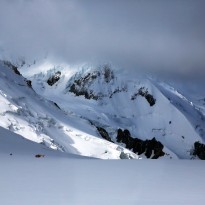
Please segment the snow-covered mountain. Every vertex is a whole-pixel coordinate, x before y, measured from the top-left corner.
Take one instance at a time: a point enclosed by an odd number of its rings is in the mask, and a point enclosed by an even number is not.
[[[100,160],[92,158],[111,159],[144,159],[148,158],[171,159],[204,159],[204,139],[203,114],[204,108],[201,102],[203,95],[203,88],[195,97],[194,93],[189,94],[190,86],[182,89],[179,84],[171,82],[164,82],[145,76],[131,76],[119,70],[112,70],[108,65],[97,68],[82,65],[79,69],[73,69],[66,65],[60,67],[48,64],[18,67],[8,62],[1,61],[0,66],[0,159],[2,163],[0,178],[1,183],[0,188],[1,195],[0,204],[33,204],[46,204],[50,205],[61,204],[109,204],[173,204],[204,204],[203,188],[204,184],[204,162],[189,160],[134,160]]]
[[[68,65],[56,66],[47,62],[42,64],[35,63],[32,65],[22,64],[18,68],[11,64],[2,61],[0,72],[0,89],[1,93],[0,97],[1,103],[0,126],[8,129],[28,139],[60,151],[75,154],[105,159],[134,158],[148,158],[191,159],[204,158],[204,134],[205,129],[204,118],[204,106],[201,100],[205,94],[202,92],[193,93],[188,92],[190,87],[183,87],[180,83],[170,82],[165,82],[156,78],[142,75],[132,75],[121,70],[113,69],[111,65],[93,66],[85,64],[74,68]]]
[[[31,87],[31,82],[22,77],[15,66],[7,62],[1,62],[0,69],[0,111],[1,109],[0,117],[0,126],[7,129],[35,142],[40,143],[52,149],[58,150],[63,152],[86,156],[95,157],[105,159],[135,158],[139,157],[130,151],[120,146],[100,138],[96,127],[90,124],[90,122],[71,113],[67,113],[58,108],[56,103],[50,101],[38,95]]]

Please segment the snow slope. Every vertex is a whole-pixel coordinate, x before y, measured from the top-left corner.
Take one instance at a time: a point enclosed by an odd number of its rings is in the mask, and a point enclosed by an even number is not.
[[[203,82],[203,87],[201,87],[200,81],[198,86],[196,86],[194,82],[188,84],[185,82],[183,88],[182,84],[176,83],[175,84],[175,89],[171,83],[158,82],[156,85],[160,90],[170,101],[175,107],[183,113],[183,114],[189,121],[195,129],[196,132],[201,136],[204,141],[205,137],[205,113],[204,111],[205,107],[203,103],[203,96],[205,96],[205,93],[202,94],[201,91],[204,91],[204,84]]]
[[[28,67],[24,66],[21,71],[24,76],[32,81],[32,85],[35,91],[42,96],[57,103],[60,108],[67,114],[83,119],[87,120],[98,126],[105,128],[114,142],[116,142],[117,132],[118,128],[130,130],[132,136],[141,139],[151,139],[154,137],[164,145],[165,158],[177,158],[188,159],[192,158],[191,154],[194,142],[199,141],[204,144],[204,137],[202,133],[201,128],[205,128],[203,121],[199,117],[203,118],[203,114],[193,109],[193,104],[182,101],[180,105],[181,109],[178,105],[178,95],[175,89],[169,89],[165,92],[166,85],[160,87],[160,82],[145,76],[133,76],[119,70],[110,70],[106,79],[106,72],[103,66],[97,68],[86,64],[73,69],[70,65],[65,65],[57,66],[47,63],[39,65],[38,64]],[[138,94],[140,89],[150,94],[156,101],[154,105],[150,105],[146,98]],[[62,72],[60,78],[55,84],[51,86],[47,84],[47,80],[54,75],[58,71]],[[190,111],[188,116],[182,109],[187,109]],[[78,90],[78,94],[71,92],[72,88],[75,92],[76,87]],[[200,123],[200,127],[196,127],[196,123]],[[167,94],[168,92],[173,94],[172,96]]]
[[[77,155],[65,153],[48,148],[41,144],[36,143],[26,139],[19,135],[4,128],[0,127],[0,154],[1,158],[7,159],[8,157],[8,160],[12,158],[17,159],[15,158],[20,158],[24,156],[33,158],[37,157],[41,157],[45,158],[50,157],[63,157],[70,158],[83,159],[87,158]]]
[[[28,86],[26,80],[21,76],[14,73],[13,70],[1,62],[0,65],[0,126],[7,129],[35,142],[40,143],[50,148],[64,152],[69,153],[105,159],[119,159],[121,154],[124,153],[129,158],[138,158],[137,155],[117,145],[95,136],[98,135],[97,129],[86,120],[64,112],[57,107],[54,103],[36,94],[34,90]]]

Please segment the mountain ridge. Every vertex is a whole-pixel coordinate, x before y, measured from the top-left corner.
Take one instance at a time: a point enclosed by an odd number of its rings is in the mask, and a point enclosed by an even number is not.
[[[196,128],[194,122],[201,122],[197,119],[204,114],[194,115],[192,120],[193,106],[194,105],[178,94],[177,90],[172,87],[173,90],[169,89],[168,84],[164,84],[148,76],[132,76],[113,69],[111,65],[107,64],[97,67],[86,65],[82,65],[80,70],[72,69],[69,65],[65,66],[57,66],[49,64],[45,69],[35,64],[28,66],[24,64],[17,69],[25,78],[18,76],[24,80],[17,85],[32,87],[34,95],[29,92],[25,95],[20,92],[21,97],[14,100],[11,96],[13,104],[11,110],[22,118],[28,117],[18,124],[15,116],[6,123],[1,123],[2,126],[26,137],[26,134],[22,130],[24,129],[33,136],[28,139],[39,142],[58,150],[87,156],[104,158],[138,158],[137,153],[142,158],[150,158],[154,157],[154,153],[164,153],[162,158],[173,158],[191,159],[199,157],[193,155],[196,142],[204,144],[203,133],[203,117],[200,126]],[[130,134],[126,140],[118,140],[118,133],[119,129],[128,130]],[[181,99],[181,107],[190,111],[189,116],[184,113],[177,105],[176,97]],[[5,78],[9,76],[9,80],[18,81],[14,75],[1,72],[1,76]],[[38,106],[31,109],[30,108],[33,95],[36,96]],[[161,151],[157,151],[161,145],[148,145],[153,140],[162,144]],[[82,146],[82,142],[88,140],[90,144],[87,148]],[[94,150],[91,140],[98,144]],[[72,135],[73,129],[65,127],[75,127],[76,131]],[[39,107],[43,105],[41,114],[39,114]],[[106,146],[110,147],[113,151],[107,150]],[[100,154],[99,153],[103,146],[104,151]],[[121,147],[126,147],[132,151],[129,151]],[[47,114],[43,116],[44,108]],[[61,136],[57,139],[54,134]],[[22,123],[24,124],[23,129],[20,128]],[[98,154],[91,154],[97,150]],[[171,97],[168,93],[173,92]],[[33,128],[29,131],[28,126]],[[34,115],[38,115],[36,120]],[[143,153],[138,150],[144,150]],[[15,95],[13,91],[11,95]],[[136,154],[132,152],[134,149]]]
[[[159,89],[160,81],[156,81],[148,76],[130,76],[118,70],[113,70],[109,64],[102,66],[94,67],[87,65],[82,65],[81,69],[75,70],[61,66],[51,66],[44,71],[28,77],[34,83],[34,88],[38,93],[55,102],[66,112],[71,112],[90,121],[98,126],[102,126],[116,143],[117,131],[120,128],[129,130],[133,136],[143,140],[155,138],[166,146],[168,145],[170,151],[174,152],[173,157],[176,157],[176,149],[180,150],[180,146],[185,147],[186,151],[177,153],[178,158],[189,158],[194,146],[194,142],[199,141],[203,144],[203,137],[196,132],[195,128],[180,109],[176,105],[172,104],[172,99]],[[51,86],[47,85],[46,80],[58,71],[61,72],[61,76],[57,82]],[[144,132],[147,128],[145,123],[149,123],[149,132]],[[154,103],[150,105],[146,98],[150,99]],[[84,113],[79,110],[78,103]],[[174,89],[175,95],[177,94],[177,89]],[[132,131],[137,128],[141,131]],[[172,137],[166,137],[172,134]],[[185,126],[184,130],[180,129]],[[159,121],[158,126],[156,121]],[[136,120],[135,124],[132,122]],[[173,140],[173,135],[175,140]]]

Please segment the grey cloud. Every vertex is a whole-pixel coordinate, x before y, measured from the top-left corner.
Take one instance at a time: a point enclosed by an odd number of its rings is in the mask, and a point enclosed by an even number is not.
[[[68,1],[64,0],[34,0],[27,1],[25,0],[2,0],[0,3],[0,47],[7,53],[14,57],[23,56],[29,59],[39,58],[46,55],[57,61],[65,61],[69,63],[108,61],[122,68],[135,70],[136,69],[180,71],[183,72],[193,71],[200,72],[204,70],[205,64],[205,28],[204,24],[205,14],[204,10],[205,6],[205,1],[201,0],[159,0],[153,1],[131,0],[127,1],[119,0],[106,0],[102,1],[98,0],[72,0]]]

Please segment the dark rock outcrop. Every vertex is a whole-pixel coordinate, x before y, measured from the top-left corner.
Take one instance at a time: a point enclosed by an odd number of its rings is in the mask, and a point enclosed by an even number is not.
[[[155,105],[156,101],[156,100],[148,91],[148,90],[143,87],[141,87],[136,94],[134,94],[131,98],[131,100],[135,100],[138,95],[139,95],[145,98],[149,104],[151,106]]]
[[[93,91],[89,91],[83,88],[81,89],[77,88],[79,87],[75,85],[77,84],[72,84],[69,91],[73,93],[77,96],[83,96],[87,99],[92,99],[97,100],[98,98],[99,97],[95,95],[91,92]]]
[[[195,142],[194,145],[193,155],[196,156],[200,157],[199,158],[199,159],[204,160],[205,160],[205,144],[203,144],[199,142]]]
[[[112,70],[111,69],[111,65],[107,64],[106,63],[103,67],[103,71],[104,77],[105,82],[108,83],[113,79],[114,79],[114,74]]]
[[[123,132],[122,129],[118,129],[117,138],[117,142],[121,142],[125,144],[127,149],[132,149],[134,153],[140,154],[139,155],[144,153],[147,158],[149,158],[152,156],[152,159],[156,159],[162,156],[164,156],[163,147],[164,147],[161,142],[158,141],[154,138],[150,140],[146,140],[144,141],[140,139],[131,137],[129,130],[125,129]],[[153,154],[153,156],[151,155]]]
[[[103,69],[96,70],[92,72],[87,73],[82,76],[74,76],[74,78],[73,82],[68,85],[67,88],[69,88],[69,92],[71,92],[75,94],[77,96],[83,96],[87,99],[91,99],[98,100],[104,97],[108,96],[108,94],[103,94],[102,92],[98,91],[96,92],[91,88],[93,84],[97,81],[100,81],[99,82],[108,84],[110,82],[114,79],[114,74],[110,67],[110,65],[105,65],[101,68]]]
[[[58,71],[56,73],[47,80],[48,85],[52,86],[53,85],[60,79],[61,73],[62,72]]]
[[[117,88],[112,92],[110,94],[109,98],[112,98],[113,96],[114,95],[121,92],[127,92],[127,87],[123,87],[120,89],[119,87]]]
[[[109,135],[105,129],[101,127],[96,127],[99,133],[102,137],[103,138],[111,142],[112,142],[112,141]]]
[[[28,87],[32,88],[32,81],[30,80],[26,80],[26,82],[28,86]]]
[[[99,96],[95,95],[92,90],[91,90],[85,87],[89,86],[88,87],[92,84],[93,80],[97,78],[100,74],[100,72],[96,71],[95,72],[86,74],[84,77],[80,77],[79,79],[74,80],[73,84],[71,85],[70,86],[69,92],[71,92],[75,94],[77,96],[83,96],[87,99],[92,99],[96,100],[99,99]]]

